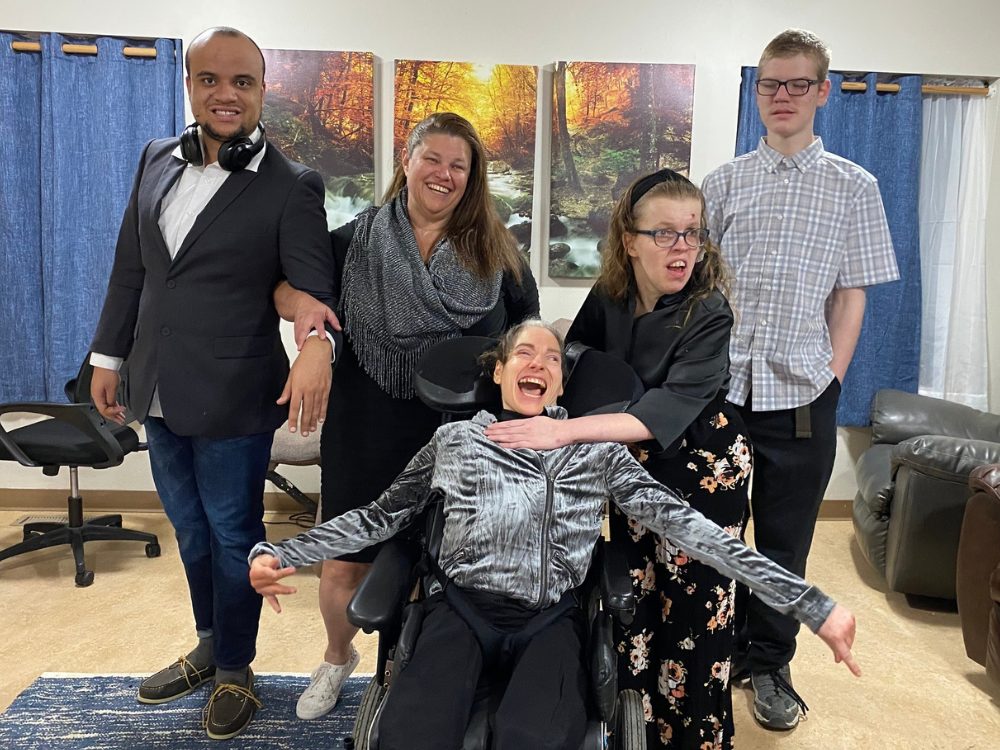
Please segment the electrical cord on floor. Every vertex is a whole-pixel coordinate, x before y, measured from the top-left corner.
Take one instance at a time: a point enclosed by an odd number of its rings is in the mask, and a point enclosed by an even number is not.
[[[290,513],[287,519],[264,521],[265,525],[293,525],[303,529],[311,529],[315,524],[315,513],[306,510]]]

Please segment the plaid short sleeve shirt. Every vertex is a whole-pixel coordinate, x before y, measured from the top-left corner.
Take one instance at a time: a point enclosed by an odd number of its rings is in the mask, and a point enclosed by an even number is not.
[[[750,391],[755,412],[794,408],[812,402],[833,380],[831,343],[825,316],[826,301],[833,289],[863,287],[899,279],[893,246],[876,178],[851,161],[825,151],[819,137],[811,145],[792,156],[784,156],[761,141],[755,151],[737,158],[710,173],[703,182],[711,237],[719,244],[735,278],[732,303],[737,315],[730,346],[731,372],[729,400],[743,406]]]

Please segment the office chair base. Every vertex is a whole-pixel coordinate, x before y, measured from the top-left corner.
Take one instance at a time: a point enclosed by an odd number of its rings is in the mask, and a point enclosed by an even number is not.
[[[81,498],[69,497],[70,522],[66,524],[46,522],[25,524],[23,541],[0,551],[0,561],[19,555],[38,550],[65,544],[71,545],[76,567],[75,584],[81,588],[93,584],[94,573],[86,568],[83,546],[85,542],[106,540],[119,541],[137,541],[146,543],[145,556],[152,558],[160,555],[160,547],[155,534],[123,528],[121,515],[105,515],[86,521],[82,520]]]
[[[269,470],[266,475],[266,479],[283,491],[303,507],[305,511],[315,516],[317,512],[317,503],[307,496],[291,482],[274,470]]]

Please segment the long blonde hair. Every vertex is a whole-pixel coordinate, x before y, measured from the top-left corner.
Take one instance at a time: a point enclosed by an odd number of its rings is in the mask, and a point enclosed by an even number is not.
[[[480,278],[487,278],[500,271],[508,271],[520,282],[524,265],[513,236],[504,225],[497,214],[488,188],[485,150],[477,132],[466,119],[452,112],[441,112],[430,115],[415,126],[408,137],[406,148],[411,156],[430,134],[443,134],[461,138],[470,146],[471,160],[465,192],[449,218],[446,233],[460,261]],[[396,168],[382,201],[387,203],[397,196],[406,185],[406,176],[401,162]]]
[[[622,194],[612,212],[606,246],[603,251],[601,271],[595,285],[601,292],[618,302],[624,301],[635,282],[634,270],[625,242],[626,235],[634,233],[638,228],[635,220],[638,206],[655,197],[664,197],[674,200],[697,199],[701,206],[700,228],[707,228],[705,203],[703,194],[690,180],[671,170],[663,170],[663,180],[643,191],[635,189],[648,181],[651,176],[639,178]],[[730,276],[718,246],[710,238],[702,249],[701,259],[696,263],[689,282],[689,313],[696,302],[708,296],[717,288],[728,296],[730,289]]]

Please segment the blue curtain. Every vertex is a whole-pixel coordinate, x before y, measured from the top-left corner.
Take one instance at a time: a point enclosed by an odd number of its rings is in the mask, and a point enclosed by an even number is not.
[[[148,140],[180,133],[184,120],[181,41],[158,39],[155,58],[124,57],[122,39],[98,38],[98,55],[68,55],[62,52],[63,37],[52,33],[42,39],[41,134],[42,146],[41,166],[42,284],[44,301],[45,390],[47,400],[61,399],[64,383],[77,372],[93,335],[107,286],[119,225],[127,202],[141,149]]]
[[[3,281],[0,287],[0,402],[43,400],[45,396],[41,251],[40,149],[41,145],[40,111],[41,60],[38,54],[14,52],[11,44],[19,38],[6,33],[0,33],[0,267]]]
[[[853,359],[846,376],[838,410],[838,424],[852,426],[868,425],[871,401],[878,389],[893,388],[916,393],[918,379],[921,312],[918,205],[922,124],[921,77],[904,75],[893,80],[901,85],[898,93],[877,94],[875,73],[865,76],[866,92],[842,92],[843,76],[831,72],[831,91],[827,105],[816,113],[815,133],[822,137],[826,149],[861,165],[878,179],[901,276],[900,281],[869,287],[863,328]],[[755,149],[765,130],[758,118],[754,88],[756,68],[748,67],[743,69],[736,152],[737,156]]]
[[[41,34],[41,53],[12,51],[16,36],[0,32],[0,266],[3,276],[0,298],[0,402],[64,400],[63,386],[76,372],[87,351],[105,293],[118,230],[141,149],[148,139],[179,133],[184,117],[181,41],[157,40],[157,58],[125,58],[123,40],[97,39],[98,55],[65,55],[62,51],[63,38],[55,34]]]

